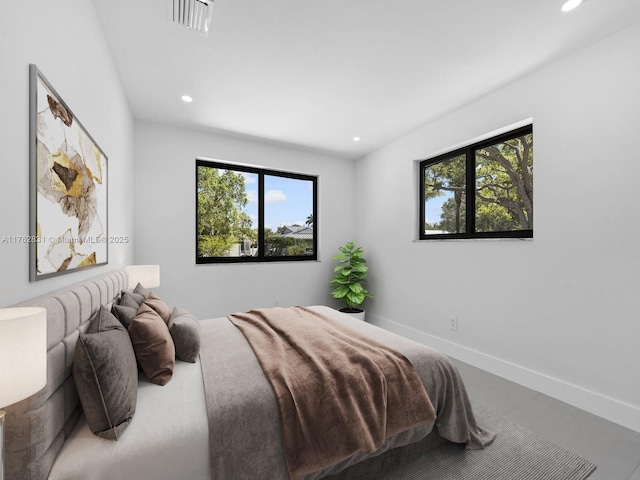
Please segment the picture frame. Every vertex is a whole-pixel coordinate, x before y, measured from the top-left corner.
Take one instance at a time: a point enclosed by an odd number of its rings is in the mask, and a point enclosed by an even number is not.
[[[35,65],[29,65],[30,89],[30,238],[30,281],[35,281],[102,265],[108,264],[108,158],[65,102]]]

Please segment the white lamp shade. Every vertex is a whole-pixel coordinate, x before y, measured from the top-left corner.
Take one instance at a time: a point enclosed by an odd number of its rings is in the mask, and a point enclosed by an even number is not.
[[[46,312],[45,308],[26,307],[28,308],[16,308],[0,309],[0,407],[5,407],[18,402],[36,393],[46,385],[47,377],[47,335]]]
[[[154,288],[160,286],[160,269],[159,265],[133,265],[125,267],[128,274],[128,288],[135,288],[139,282],[144,288]]]

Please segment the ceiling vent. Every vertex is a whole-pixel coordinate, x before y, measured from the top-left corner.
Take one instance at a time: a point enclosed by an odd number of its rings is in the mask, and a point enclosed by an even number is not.
[[[174,23],[199,32],[204,36],[208,36],[210,28],[213,8],[214,0],[167,0],[167,10],[168,20]]]

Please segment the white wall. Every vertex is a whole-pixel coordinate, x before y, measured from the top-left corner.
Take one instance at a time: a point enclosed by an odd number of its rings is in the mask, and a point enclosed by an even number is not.
[[[161,268],[161,286],[156,290],[169,304],[182,306],[201,318],[224,315],[253,308],[274,306],[277,299],[280,306],[330,303],[328,286],[335,263],[331,258],[338,246],[353,238],[354,196],[352,190],[355,166],[351,161],[284,147],[206,132],[170,127],[142,121],[135,121],[135,259],[138,264],[159,264]],[[202,157],[263,166],[271,168],[319,175],[319,262],[302,262],[247,264],[195,264],[195,157]]]
[[[29,64],[34,62],[108,156],[109,194],[109,233],[113,235],[131,235],[133,224],[132,204],[133,134],[133,121],[92,2],[81,0],[31,0],[15,2],[3,1],[0,23],[0,116],[2,147],[0,158],[2,186],[0,190],[0,236],[29,235]],[[109,265],[29,283],[29,245],[0,243],[0,308],[83,280],[132,261],[132,245],[111,245],[109,251]]]
[[[638,146],[640,127],[640,24],[552,65],[537,71],[415,131],[357,162],[358,193],[357,240],[365,246],[370,264],[370,289],[377,297],[367,305],[369,318],[375,323],[430,344],[450,354],[640,431],[640,316],[637,299],[640,288],[638,241],[640,234],[640,162]],[[533,241],[417,241],[418,176],[415,161],[531,116],[534,122],[534,188],[535,194],[534,237]],[[459,316],[459,331],[448,329],[449,315]]]

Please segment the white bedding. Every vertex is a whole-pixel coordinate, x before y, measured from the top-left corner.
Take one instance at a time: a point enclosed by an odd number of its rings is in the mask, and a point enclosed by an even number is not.
[[[151,384],[144,375],[140,375],[136,412],[132,422],[117,442],[103,439],[92,434],[83,415],[80,419],[56,460],[48,478],[54,480],[211,480],[209,452],[208,425],[201,367],[199,361],[194,364],[177,361],[172,379],[165,387]]]

